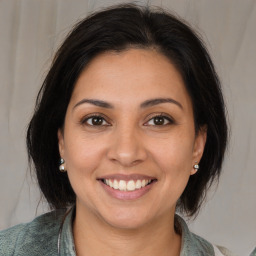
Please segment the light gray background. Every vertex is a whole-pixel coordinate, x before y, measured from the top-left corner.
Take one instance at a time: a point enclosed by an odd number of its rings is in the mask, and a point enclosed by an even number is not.
[[[208,196],[208,202],[196,220],[190,222],[190,226],[193,231],[214,243],[224,245],[240,255],[248,255],[256,245],[256,169],[255,165],[256,153],[256,99],[256,0],[251,0],[157,0],[153,1],[136,1],[142,3],[165,7],[179,15],[192,24],[202,35],[207,44],[216,66],[222,82],[226,100],[232,132],[229,149],[224,166],[224,171],[219,185],[216,192]],[[27,158],[25,150],[25,134],[27,124],[31,116],[37,92],[48,69],[54,53],[61,41],[74,23],[93,11],[105,6],[123,1],[57,0],[0,0],[0,201],[1,205],[0,214],[0,229],[22,222],[29,221],[37,215],[48,210],[45,203],[38,204],[40,197],[35,181],[31,179],[27,165]]]

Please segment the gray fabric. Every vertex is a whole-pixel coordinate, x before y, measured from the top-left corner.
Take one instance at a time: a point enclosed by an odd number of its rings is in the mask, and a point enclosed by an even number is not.
[[[178,221],[182,230],[182,244],[180,256],[189,256],[193,255],[204,256],[211,256],[215,255],[213,247],[209,242],[202,238],[189,231],[188,227],[185,222],[180,216],[176,215]]]
[[[255,248],[251,254],[249,255],[252,256],[256,256],[256,246]]]
[[[48,256],[58,255],[58,248],[60,248],[60,255],[65,256],[76,256],[75,252],[72,231],[72,219],[73,211],[71,211],[65,216],[65,211],[55,211],[39,216],[31,222],[27,224],[21,224],[0,232],[0,256],[34,256],[41,255]],[[182,234],[182,247],[180,256],[190,256],[194,255],[199,256],[214,256],[213,246],[204,239],[190,232],[184,220],[176,214],[176,220],[178,221]],[[58,240],[59,234],[61,239]]]
[[[215,252],[215,256],[220,256],[218,255],[225,256],[237,256],[233,254],[234,253],[230,251],[226,248],[222,246],[214,246]],[[217,253],[216,251],[217,249]]]
[[[25,256],[48,255],[50,256],[57,255],[57,251],[58,237],[59,229],[64,212],[52,212],[40,216],[33,221],[27,224],[21,224],[8,229],[4,231],[0,232],[0,256],[6,256],[14,255]]]

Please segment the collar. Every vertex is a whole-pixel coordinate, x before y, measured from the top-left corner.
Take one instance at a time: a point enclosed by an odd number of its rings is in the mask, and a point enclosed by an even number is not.
[[[72,227],[73,221],[75,214],[75,207],[73,207],[69,209],[63,217],[63,219],[59,230],[58,241],[58,255],[61,256],[76,256],[75,247],[73,236],[73,232]]]
[[[182,238],[181,251],[180,256],[189,256],[193,255],[202,256],[213,256],[215,255],[213,247],[210,243],[201,237],[196,235],[190,231],[186,223],[183,219],[183,218],[176,214],[175,216],[175,220],[177,224],[180,228],[181,230]]]
[[[193,255],[202,256],[215,256],[214,250],[212,245],[204,239],[200,237],[189,231],[188,227],[184,220],[178,215],[175,215],[175,221],[182,235],[182,239],[181,250],[180,256],[189,256]],[[76,256],[74,241],[72,227],[73,220],[75,215],[75,207],[73,207],[68,210],[64,216],[59,232],[58,243],[58,255],[63,256]]]

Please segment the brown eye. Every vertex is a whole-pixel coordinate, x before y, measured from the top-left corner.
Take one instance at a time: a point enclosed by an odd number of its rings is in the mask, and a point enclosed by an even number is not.
[[[160,116],[156,116],[158,117],[154,117],[153,120],[154,124],[157,125],[161,125],[165,124],[165,120],[164,117]]]
[[[103,118],[101,117],[95,117],[91,118],[91,121],[92,125],[102,125],[103,121]]]
[[[109,125],[103,117],[99,116],[91,116],[87,118],[83,121],[83,123],[88,125],[91,126],[104,126]]]
[[[156,116],[155,116],[148,121],[145,125],[150,126],[163,126],[171,124],[175,123],[174,122],[170,117],[163,115],[158,115]]]

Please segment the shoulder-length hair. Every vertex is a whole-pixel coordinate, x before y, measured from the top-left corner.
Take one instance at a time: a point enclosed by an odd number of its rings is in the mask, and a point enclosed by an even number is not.
[[[219,178],[227,142],[227,125],[225,113],[225,107],[219,80],[210,57],[200,37],[183,21],[161,9],[155,10],[130,4],[115,6],[93,14],[78,23],[69,34],[57,52],[50,69],[37,96],[35,111],[27,131],[27,147],[29,159],[33,161],[39,185],[43,194],[52,208],[63,208],[75,203],[76,197],[67,176],[59,171],[59,155],[57,133],[58,129],[63,127],[66,112],[74,87],[79,76],[84,69],[93,58],[101,53],[109,51],[122,51],[128,48],[136,47],[147,49],[154,47],[162,54],[170,59],[182,76],[193,105],[195,131],[198,132],[200,128],[207,127],[207,139],[203,155],[200,164],[200,170],[194,175],[190,176],[188,183],[178,202],[177,208],[189,216],[195,215],[199,210],[208,189],[213,182]]]

